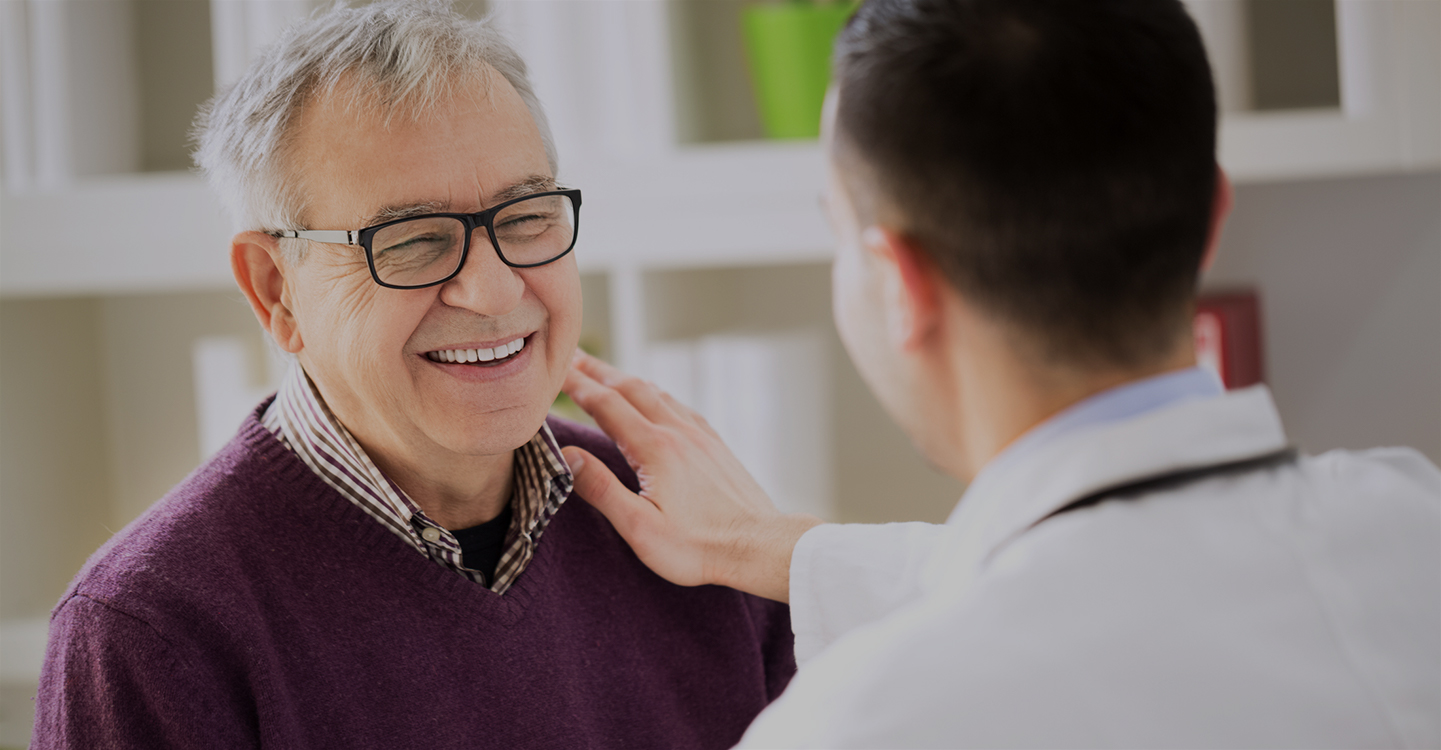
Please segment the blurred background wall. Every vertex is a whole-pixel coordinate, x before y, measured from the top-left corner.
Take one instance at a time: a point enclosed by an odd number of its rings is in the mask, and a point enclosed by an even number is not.
[[[229,222],[188,165],[185,131],[197,105],[228,80],[275,30],[312,7],[305,0],[0,0],[0,174],[0,747],[26,744],[47,612],[88,555],[193,469],[204,457],[203,435],[240,419],[200,397],[201,340],[230,342],[242,365],[228,386],[246,398],[272,384],[266,344],[227,272]],[[926,466],[861,383],[830,326],[829,236],[817,207],[822,161],[814,139],[769,139],[752,88],[739,0],[496,0],[461,4],[468,15],[494,11],[526,55],[555,126],[565,182],[586,189],[584,230],[577,250],[584,274],[586,347],[711,404],[779,399],[780,419],[738,420],[733,435],[760,446],[782,422],[803,424],[798,440],[814,449],[803,476],[768,475],[778,496],[807,479],[827,490],[793,500],[841,521],[942,520],[964,488]],[[1406,444],[1441,462],[1441,4],[1426,0],[1202,0],[1189,4],[1207,36],[1224,106],[1221,161],[1238,184],[1236,206],[1205,288],[1254,290],[1260,298],[1264,369],[1293,439],[1308,451]],[[706,363],[723,354],[741,365],[730,386],[707,385]]]

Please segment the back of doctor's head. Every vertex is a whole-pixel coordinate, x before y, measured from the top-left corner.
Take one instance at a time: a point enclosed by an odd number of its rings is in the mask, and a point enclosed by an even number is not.
[[[867,0],[835,45],[835,78],[839,91],[834,150],[861,220],[893,227],[917,243],[966,299],[1017,333],[1045,362],[1070,367],[1129,367],[1150,364],[1188,334],[1199,265],[1204,252],[1215,185],[1216,108],[1210,72],[1197,29],[1177,0]]]

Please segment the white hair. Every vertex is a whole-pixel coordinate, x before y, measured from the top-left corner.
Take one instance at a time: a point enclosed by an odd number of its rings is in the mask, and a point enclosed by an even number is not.
[[[525,63],[488,19],[473,22],[454,11],[447,0],[386,0],[356,9],[341,3],[289,28],[261,52],[238,81],[211,99],[200,111],[192,133],[197,146],[193,157],[241,230],[298,230],[306,205],[286,167],[293,126],[304,106],[316,96],[331,93],[342,80],[356,85],[349,104],[365,108],[382,128],[396,115],[417,118],[437,104],[447,102],[461,85],[474,85],[487,65],[506,79],[524,101],[540,133],[552,171],[557,168],[557,156],[547,120],[527,76]]]

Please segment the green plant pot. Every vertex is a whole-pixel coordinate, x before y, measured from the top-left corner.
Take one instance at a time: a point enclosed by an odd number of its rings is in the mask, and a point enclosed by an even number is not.
[[[851,3],[816,4],[793,2],[784,4],[752,5],[743,10],[743,24],[753,83],[764,128],[769,137],[778,139],[818,137],[823,98],[830,79],[830,60],[833,41],[853,10]]]

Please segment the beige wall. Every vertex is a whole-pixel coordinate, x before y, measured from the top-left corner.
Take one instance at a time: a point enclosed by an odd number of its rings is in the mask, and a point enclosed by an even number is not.
[[[111,520],[117,529],[137,516],[193,470],[201,460],[190,347],[198,337],[210,335],[238,336],[249,343],[251,351],[249,381],[257,385],[263,382],[263,338],[251,310],[238,292],[107,297],[99,301],[99,316],[107,373],[104,390],[111,490]]]
[[[239,335],[251,342],[260,363],[260,338],[253,316],[236,292],[148,296],[0,301],[0,520],[0,620],[45,614],[89,553],[184,478],[200,462],[189,346],[201,335]]]
[[[1441,173],[1245,186],[1237,190],[1236,206],[1207,284],[1259,284],[1262,293],[1267,377],[1292,440],[1308,451],[1409,444],[1441,463]]]
[[[97,302],[90,299],[0,300],[0,620],[43,615],[53,604],[87,556],[110,535],[108,462],[102,392],[104,365]]]

